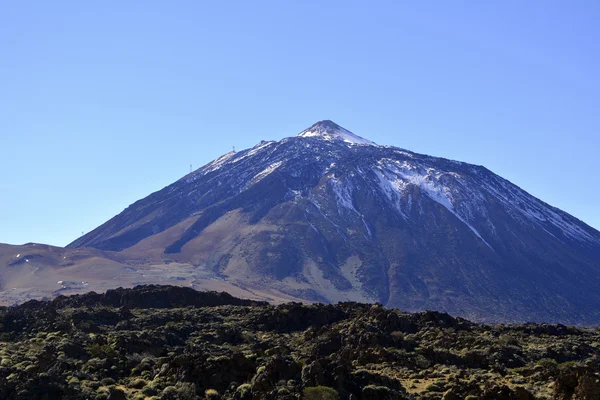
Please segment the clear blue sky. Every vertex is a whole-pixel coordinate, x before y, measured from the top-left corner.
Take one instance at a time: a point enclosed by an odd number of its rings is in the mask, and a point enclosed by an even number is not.
[[[0,243],[42,242],[62,246],[123,210],[127,205],[169,184],[188,172],[190,163],[197,168],[231,149],[251,147],[259,141],[291,136],[320,119],[331,119],[360,135],[380,143],[485,166],[547,202],[600,229],[600,4],[596,1],[317,1],[251,1],[37,1],[2,2],[0,15]]]

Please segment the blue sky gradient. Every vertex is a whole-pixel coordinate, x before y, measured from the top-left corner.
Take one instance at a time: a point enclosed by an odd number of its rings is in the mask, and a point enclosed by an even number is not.
[[[204,1],[4,2],[0,11],[0,243],[42,242],[63,246],[112,217],[133,202],[187,174],[191,163],[197,168],[231,149],[251,147],[259,141],[291,137],[318,120],[331,119],[353,132],[376,142],[485,166],[540,198],[600,229],[600,3],[592,1],[483,1],[421,2],[291,1]]]

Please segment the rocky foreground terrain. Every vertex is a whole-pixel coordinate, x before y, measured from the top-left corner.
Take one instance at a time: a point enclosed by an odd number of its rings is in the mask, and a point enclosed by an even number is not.
[[[62,296],[48,302],[30,301],[19,306],[0,309],[0,399],[13,399],[268,399],[600,399],[600,329],[538,324],[504,326],[477,324],[439,312],[408,313],[371,304],[345,303],[334,305],[288,303],[276,306],[260,302],[238,299],[224,293],[203,293],[187,288],[168,286],[139,286],[133,289],[115,289],[103,294],[92,293],[67,297]]]

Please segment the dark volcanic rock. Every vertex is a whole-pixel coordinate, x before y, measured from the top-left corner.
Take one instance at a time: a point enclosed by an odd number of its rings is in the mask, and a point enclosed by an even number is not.
[[[56,399],[94,400],[155,398],[160,399],[234,399],[241,400],[338,398],[342,400],[379,399],[417,400],[490,399],[527,400],[553,398],[561,400],[598,399],[600,395],[600,330],[596,329],[529,324],[525,326],[491,326],[476,324],[441,313],[408,314],[377,305],[349,303],[335,305],[290,303],[276,306],[247,302],[217,293],[191,293],[186,288],[145,286],[132,289],[119,289],[107,297],[94,293],[46,302],[32,301],[19,306],[0,309],[0,398],[10,400]]]
[[[554,398],[558,400],[585,400],[600,399],[600,375],[598,372],[585,367],[574,367],[562,371],[555,382]]]
[[[118,288],[99,295],[93,292],[82,295],[74,295],[69,297],[59,296],[52,301],[52,305],[57,308],[91,306],[128,307],[133,308],[175,308],[192,306],[197,307],[209,307],[225,305],[237,305],[241,306],[254,305],[265,305],[269,303],[236,298],[225,292],[200,292],[190,288],[174,286],[156,285],[146,285],[128,289]]]

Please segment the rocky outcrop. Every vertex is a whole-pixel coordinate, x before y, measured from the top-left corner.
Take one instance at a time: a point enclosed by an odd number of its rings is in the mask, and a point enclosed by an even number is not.
[[[554,398],[558,400],[596,400],[600,399],[600,374],[592,369],[588,367],[579,366],[566,369],[562,371],[556,380],[554,388]]]
[[[95,294],[60,299],[52,302],[32,302],[0,310],[0,398],[10,400],[59,399],[91,400],[154,398],[168,400],[184,399],[285,400],[337,399],[342,400],[436,400],[481,399],[531,400],[552,398],[559,400],[597,400],[600,395],[600,333],[598,329],[529,324],[525,326],[480,325],[435,311],[411,314],[370,304],[346,303],[335,305],[290,303],[278,306],[247,303],[216,294],[198,294],[204,305],[197,305],[194,295],[180,288],[150,286],[119,290],[105,298]],[[136,299],[127,306],[123,306],[123,299]],[[219,304],[224,299],[233,304]],[[165,307],[169,302],[177,307]]]
[[[225,305],[247,306],[252,305],[265,305],[269,303],[236,298],[225,292],[200,292],[190,288],[174,286],[156,285],[144,285],[129,289],[118,288],[100,294],[91,292],[83,295],[61,296],[54,299],[51,303],[55,308],[76,307],[86,306],[91,307],[98,306],[140,308],[165,308],[196,307],[211,307]]]

